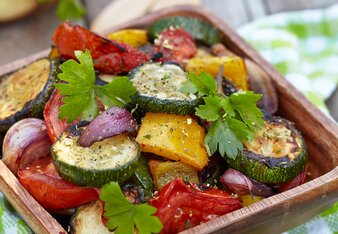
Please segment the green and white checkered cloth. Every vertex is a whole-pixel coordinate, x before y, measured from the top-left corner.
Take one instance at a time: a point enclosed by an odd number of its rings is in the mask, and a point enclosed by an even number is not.
[[[29,234],[33,232],[30,229],[13,208],[4,197],[2,193],[0,193],[0,234]]]
[[[296,87],[314,104],[327,113],[327,110],[324,102],[334,91],[338,82],[338,4],[324,10],[308,10],[297,12],[282,13],[261,18],[239,29],[239,33],[243,37],[255,48],[259,51],[264,58],[272,64]]]
[[[297,88],[315,105],[328,114],[325,101],[336,89],[338,81],[338,4],[323,10],[308,10],[297,12],[288,12],[264,17],[254,21],[242,27],[238,30],[239,34],[250,44],[261,53],[264,58],[272,64]],[[314,218],[306,223],[287,232],[289,234],[323,234],[338,233],[338,201],[334,206]]]
[[[338,82],[338,5],[322,10],[309,10],[305,11],[279,14],[265,17],[255,21],[239,29],[239,33],[271,63],[293,84],[304,93],[306,97],[321,109],[327,113],[327,111],[324,100],[330,96],[335,89]],[[338,233],[338,201],[334,206],[314,218],[305,224],[288,231],[289,234],[310,234],[308,233],[321,234]],[[0,234],[4,233],[13,234],[17,233],[21,234],[32,233],[32,232],[3,197],[0,192]]]

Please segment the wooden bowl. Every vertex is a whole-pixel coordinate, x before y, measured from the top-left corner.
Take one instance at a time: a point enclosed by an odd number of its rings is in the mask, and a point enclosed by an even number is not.
[[[162,10],[134,20],[109,30],[106,33],[123,28],[144,28],[151,23],[162,17],[178,15],[200,17],[215,25],[224,35],[224,44],[239,56],[250,59],[260,66],[271,78],[279,97],[279,110],[278,114],[294,122],[305,138],[308,147],[309,157],[309,169],[311,173],[311,181],[295,188],[268,198],[195,227],[187,230],[182,233],[276,233],[284,231],[303,223],[315,215],[326,209],[338,199],[338,125],[327,117],[321,111],[306,100],[304,96],[291,85],[266,61],[228,26],[220,19],[207,10],[201,7],[185,6],[179,6]],[[0,160],[0,187],[10,201],[30,226],[35,233],[61,233],[66,232],[56,220],[38,204],[20,184],[16,178]],[[49,51],[44,51],[40,53],[4,66],[0,68],[0,75],[14,70],[40,57],[47,55]]]

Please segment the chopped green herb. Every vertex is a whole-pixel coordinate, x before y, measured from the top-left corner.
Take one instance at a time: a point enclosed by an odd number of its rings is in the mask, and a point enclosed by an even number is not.
[[[104,86],[95,85],[95,75],[92,58],[88,49],[84,52],[80,51],[75,51],[75,55],[78,59],[79,63],[71,59],[63,63],[62,68],[62,73],[58,74],[58,78],[67,83],[61,83],[55,84],[55,87],[61,91],[61,93],[64,97],[63,101],[64,103],[59,110],[59,118],[61,119],[66,118],[68,123],[69,123],[81,117],[81,120],[86,120],[90,121],[98,115],[99,111],[97,101],[98,96],[103,104],[108,107],[117,106],[124,107],[124,105],[130,102],[132,96],[136,93],[136,89],[127,77],[119,77],[114,79],[109,83]]]
[[[105,202],[104,209],[105,210],[104,217],[108,218],[107,226],[110,230],[114,230],[116,234],[133,234],[136,227],[137,233],[141,234],[145,234],[158,233],[162,229],[162,225],[160,221],[157,217],[153,215],[156,211],[156,208],[146,203],[137,205],[133,204],[126,199],[122,192],[118,183],[114,182],[110,182],[103,187],[101,191],[100,199]]]
[[[195,114],[202,119],[211,122],[211,126],[206,136],[205,143],[208,147],[211,154],[215,153],[217,149],[224,158],[225,155],[231,158],[235,158],[238,154],[238,152],[243,150],[243,141],[247,141],[252,139],[256,131],[262,128],[263,124],[263,115],[260,109],[256,106],[256,102],[261,98],[261,94],[256,94],[251,91],[241,91],[233,94],[228,97],[218,91],[216,82],[212,76],[202,72],[199,76],[195,74],[188,74],[189,81],[184,84],[180,92],[196,94],[204,99],[204,104],[196,108]]]
[[[142,136],[146,139],[150,140],[152,136],[149,134]]]

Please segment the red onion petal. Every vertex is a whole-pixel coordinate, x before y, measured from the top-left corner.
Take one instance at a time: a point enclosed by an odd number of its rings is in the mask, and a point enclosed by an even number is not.
[[[50,152],[51,144],[47,131],[46,126],[43,120],[32,118],[28,118],[17,122],[8,130],[5,136],[3,144],[3,156],[2,160],[15,175],[18,170],[24,168],[32,162],[39,158],[47,156]]]
[[[250,180],[243,174],[236,170],[232,169],[228,169],[220,178],[220,182],[224,185],[226,185],[229,189],[237,194],[242,195],[249,194],[253,186]]]
[[[90,146],[93,142],[100,141],[106,138],[114,136],[124,132],[134,132],[138,130],[138,125],[136,121],[132,116],[127,110],[120,107],[115,106],[103,112],[93,120],[91,122],[86,129],[82,132],[79,140],[79,144],[84,147]]]
[[[233,169],[228,169],[220,178],[220,182],[234,192],[240,195],[253,194],[259,196],[267,197],[271,196],[275,194],[272,189],[268,186],[264,184],[254,180],[250,178],[238,171]]]

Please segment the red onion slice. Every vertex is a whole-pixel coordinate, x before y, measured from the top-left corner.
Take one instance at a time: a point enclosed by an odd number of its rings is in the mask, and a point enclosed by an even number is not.
[[[138,127],[137,122],[127,110],[120,107],[115,106],[103,112],[93,120],[91,122],[86,129],[82,132],[79,140],[79,144],[84,147],[89,147],[93,142],[100,141],[106,138],[114,136],[124,132],[133,132],[137,131]]]
[[[268,186],[264,184],[249,178],[245,175],[238,171],[233,169],[229,169],[220,177],[220,181],[223,185],[227,186],[230,190],[239,195],[253,194],[258,196],[267,197],[271,196],[275,194],[272,189]]]
[[[29,165],[32,162],[39,158],[44,157],[50,154],[51,143],[47,131],[46,126],[43,120],[32,118],[28,118],[20,121],[14,124],[7,132],[4,139],[3,146],[3,161],[11,171],[15,174],[17,173],[18,169],[22,169]]]

